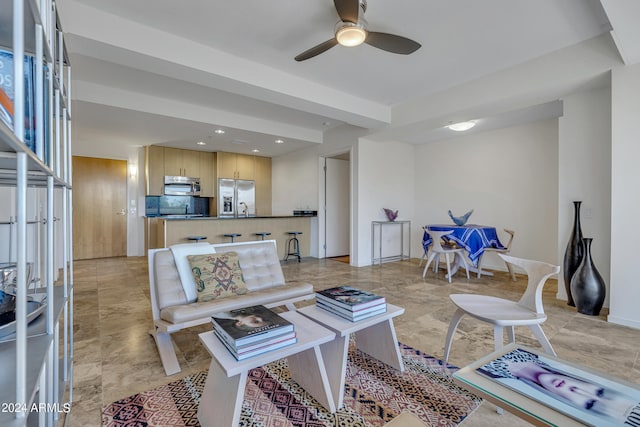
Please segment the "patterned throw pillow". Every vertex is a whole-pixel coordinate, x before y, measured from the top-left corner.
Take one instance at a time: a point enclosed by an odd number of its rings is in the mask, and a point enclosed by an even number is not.
[[[197,297],[197,301],[207,301],[234,295],[239,295],[247,293],[247,288],[242,275],[237,253],[235,252],[228,252],[224,253],[219,253],[199,255],[191,255],[187,256],[196,283]]]

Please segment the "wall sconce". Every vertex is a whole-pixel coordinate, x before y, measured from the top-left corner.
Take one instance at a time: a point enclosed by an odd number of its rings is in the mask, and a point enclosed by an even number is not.
[[[135,179],[137,177],[138,169],[136,164],[129,164],[128,167],[129,171],[129,175],[131,179]]]

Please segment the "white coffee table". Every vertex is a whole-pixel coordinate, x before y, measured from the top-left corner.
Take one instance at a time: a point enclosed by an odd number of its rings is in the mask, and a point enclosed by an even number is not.
[[[249,370],[283,358],[287,359],[292,378],[332,413],[337,410],[320,346],[334,340],[336,334],[296,312],[291,311],[278,314],[294,324],[297,340],[295,344],[240,361],[235,358],[212,331],[200,334],[199,338],[211,355],[212,359],[198,411],[198,420],[203,427],[234,427],[238,425]]]
[[[341,409],[343,402],[349,340],[350,334],[354,333],[357,348],[386,364],[400,371],[404,371],[404,366],[400,352],[392,318],[404,313],[405,309],[391,304],[387,304],[387,312],[356,322],[349,321],[313,305],[299,309],[298,312],[303,314],[336,333],[336,339],[325,343],[320,346],[333,396],[335,407]]]

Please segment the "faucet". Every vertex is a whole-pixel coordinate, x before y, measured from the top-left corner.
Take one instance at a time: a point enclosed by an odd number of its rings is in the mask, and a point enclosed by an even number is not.
[[[244,202],[238,202],[240,203],[238,204],[243,206],[242,213],[245,216],[243,217],[248,217],[248,207],[246,203]]]

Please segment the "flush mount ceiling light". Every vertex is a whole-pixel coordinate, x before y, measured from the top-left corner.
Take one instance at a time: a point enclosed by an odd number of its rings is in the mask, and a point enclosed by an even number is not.
[[[465,131],[470,129],[474,127],[476,123],[472,121],[464,121],[466,122],[462,122],[450,124],[445,126],[454,131]]]
[[[276,139],[275,142],[277,144],[282,144],[285,142],[281,139]]]
[[[363,19],[361,19],[361,23],[357,24],[352,22],[339,22],[339,27],[335,34],[336,39],[340,45],[348,47],[352,47],[357,46],[363,43],[367,37],[367,33],[362,23]]]

